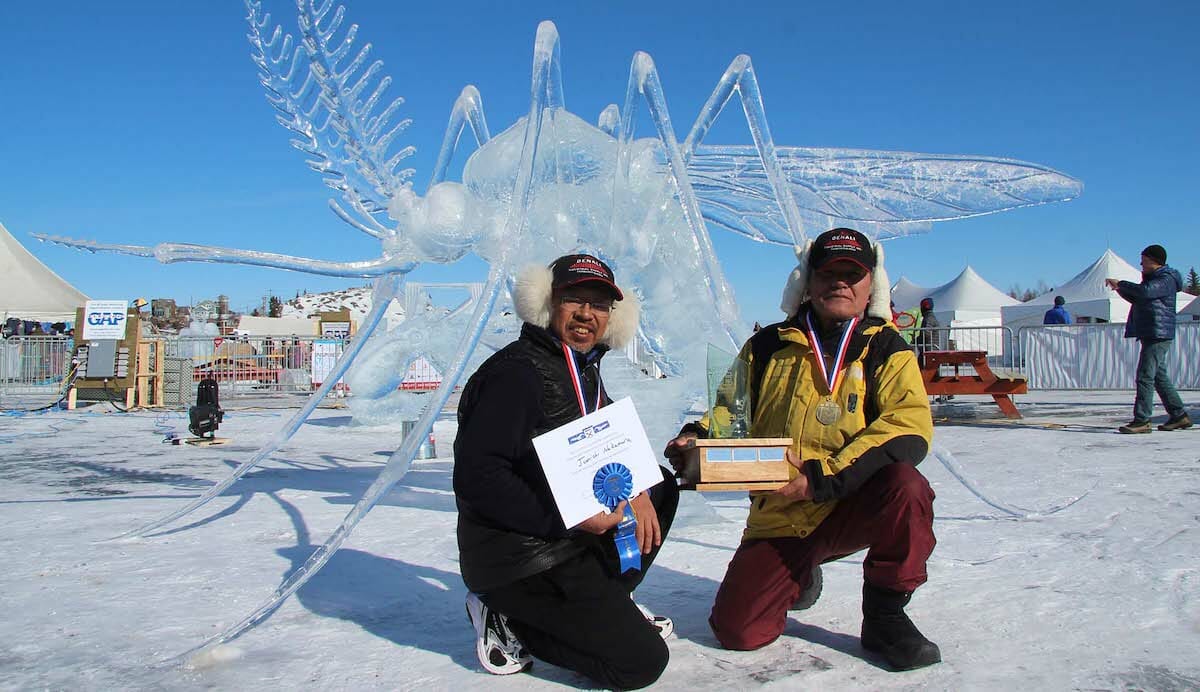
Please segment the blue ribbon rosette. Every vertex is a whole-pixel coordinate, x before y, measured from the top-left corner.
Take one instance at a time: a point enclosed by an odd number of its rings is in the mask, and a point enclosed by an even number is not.
[[[607,507],[609,511],[613,511],[621,501],[629,499],[633,489],[633,477],[629,469],[621,463],[609,463],[600,468],[596,473],[593,480],[593,492],[597,500]],[[616,528],[614,539],[620,562],[620,570],[622,574],[630,570],[640,570],[641,566],[640,552],[637,541],[636,532],[637,522],[630,505],[626,503],[621,521]]]

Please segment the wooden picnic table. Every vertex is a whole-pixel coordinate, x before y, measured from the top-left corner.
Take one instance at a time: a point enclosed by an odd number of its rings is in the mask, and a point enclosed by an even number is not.
[[[1000,409],[1010,419],[1022,418],[1009,395],[1027,393],[1027,382],[1024,376],[1019,374],[997,373],[988,365],[986,351],[925,351],[921,359],[921,369],[926,391],[929,395],[991,395]],[[959,370],[964,366],[970,366],[974,373],[964,373]],[[942,365],[951,369],[950,374],[943,374]]]

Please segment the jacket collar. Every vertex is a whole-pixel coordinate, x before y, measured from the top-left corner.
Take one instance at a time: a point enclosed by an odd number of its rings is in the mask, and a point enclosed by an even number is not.
[[[847,351],[847,356],[854,360],[860,359],[863,355],[872,336],[886,327],[886,323],[882,318],[865,315],[854,329]],[[806,315],[811,312],[811,302],[805,301],[795,315],[780,326],[779,331],[780,339],[785,342],[793,342],[812,349],[808,337],[806,322]]]
[[[551,354],[562,354],[562,341],[548,329],[525,321],[522,326],[520,338],[527,340],[539,349]],[[598,361],[610,348],[607,344],[599,343],[590,351],[585,353],[574,352],[577,362],[582,366]]]

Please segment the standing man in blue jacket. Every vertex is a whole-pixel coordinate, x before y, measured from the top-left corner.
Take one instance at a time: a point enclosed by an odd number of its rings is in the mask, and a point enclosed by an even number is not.
[[[1043,325],[1071,324],[1073,320],[1070,314],[1065,307],[1065,298],[1060,295],[1054,298],[1054,306],[1044,314]]]
[[[1168,422],[1158,426],[1158,430],[1169,431],[1191,428],[1192,422],[1167,372],[1167,358],[1176,329],[1176,295],[1183,287],[1182,278],[1178,271],[1166,265],[1167,252],[1161,245],[1154,244],[1145,248],[1141,254],[1142,281],[1137,284],[1112,278],[1105,279],[1106,285],[1131,304],[1125,331],[1126,338],[1137,338],[1141,345],[1136,374],[1136,393],[1133,421],[1119,428],[1122,434],[1151,433],[1150,421],[1153,411],[1153,395],[1156,391],[1168,413]]]

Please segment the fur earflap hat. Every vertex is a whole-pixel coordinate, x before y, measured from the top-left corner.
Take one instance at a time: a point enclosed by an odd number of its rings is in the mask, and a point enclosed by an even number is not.
[[[871,294],[866,315],[891,320],[890,299],[890,284],[884,264],[884,254],[882,244],[872,241],[863,234],[853,229],[845,228],[835,228],[824,233],[802,246],[795,246],[798,264],[789,276],[783,292],[781,308],[789,318],[794,317],[803,303],[808,300],[808,280],[812,271],[830,261],[839,260],[851,261],[872,272]]]
[[[613,295],[614,303],[605,332],[598,341],[614,349],[623,348],[636,334],[640,317],[640,305],[634,292],[621,289],[616,282],[614,274],[608,265],[594,256],[583,254],[573,254],[558,258],[548,266],[534,265],[527,266],[517,275],[513,290],[514,304],[518,317],[524,321],[548,329],[553,306],[552,297],[554,288],[590,283],[603,285]]]

